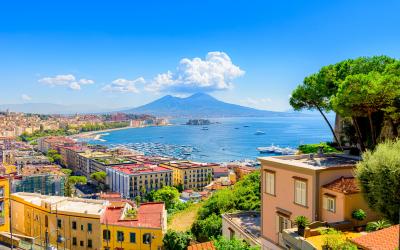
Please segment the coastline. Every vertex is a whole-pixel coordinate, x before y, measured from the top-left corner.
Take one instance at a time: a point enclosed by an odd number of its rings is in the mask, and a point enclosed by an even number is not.
[[[134,127],[129,126],[125,127],[117,128],[101,130],[94,131],[90,131],[76,134],[74,135],[72,135],[69,137],[75,140],[80,139],[102,140],[101,137],[106,134],[103,133],[105,133],[122,130],[133,129],[138,129],[147,127],[151,127],[152,126]],[[170,126],[173,124],[169,124],[165,125],[157,126],[158,127],[166,126]]]

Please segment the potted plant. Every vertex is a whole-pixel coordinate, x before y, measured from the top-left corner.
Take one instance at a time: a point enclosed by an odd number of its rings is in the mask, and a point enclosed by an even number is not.
[[[302,216],[298,216],[295,218],[295,222],[296,224],[298,229],[297,234],[303,237],[304,237],[305,229],[308,226],[309,222],[307,218],[308,217]]]
[[[363,221],[366,217],[366,212],[364,210],[360,209],[357,209],[352,212],[352,218],[356,220],[357,221],[359,221],[355,224],[357,224],[356,229],[356,231],[360,232],[362,229],[362,227],[358,225],[359,223],[359,222]]]

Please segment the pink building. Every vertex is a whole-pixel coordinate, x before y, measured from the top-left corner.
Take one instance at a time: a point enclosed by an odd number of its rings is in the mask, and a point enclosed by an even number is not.
[[[262,227],[261,231],[262,237],[262,249],[280,249],[280,246],[284,246],[282,235],[283,230],[292,228],[296,217],[301,215],[305,216],[311,221],[322,221],[324,203],[321,191],[325,184],[329,184],[342,177],[353,177],[354,168],[359,158],[350,156],[329,154],[331,155],[308,155],[282,156],[259,158],[262,165],[262,205],[261,209],[262,213]],[[324,186],[328,189],[332,186]]]

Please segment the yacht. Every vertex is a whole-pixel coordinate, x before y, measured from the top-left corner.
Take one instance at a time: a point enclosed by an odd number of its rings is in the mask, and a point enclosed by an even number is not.
[[[255,135],[263,135],[266,133],[260,130],[259,130],[255,132]]]

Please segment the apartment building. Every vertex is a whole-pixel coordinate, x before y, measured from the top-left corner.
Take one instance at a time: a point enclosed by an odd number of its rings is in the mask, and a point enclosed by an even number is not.
[[[111,166],[106,169],[107,177],[106,183],[107,183],[112,191],[120,193],[123,197],[128,198],[133,198],[138,195],[143,196],[146,192],[150,192],[152,190],[157,190],[165,186],[172,186],[173,182],[172,178],[173,172],[171,169],[161,166],[154,165],[148,164],[124,164],[122,165],[117,165]]]
[[[151,249],[156,250],[162,249],[162,244],[163,236],[166,232],[167,228],[167,214],[163,203],[157,202],[149,203],[145,203],[137,207],[131,202],[111,201],[103,215],[101,220],[102,236],[102,244],[104,250],[118,249],[143,250]],[[129,211],[135,211],[133,213]]]
[[[39,193],[47,195],[55,195],[64,196],[64,185],[67,178],[58,165],[45,165],[40,164],[36,165],[26,165],[20,170],[20,174],[19,178],[15,179],[13,182],[12,188],[13,192],[24,192]]]
[[[258,158],[262,165],[262,205],[261,209],[262,213],[262,245],[263,249],[278,249],[285,246],[282,236],[282,231],[292,227],[294,219],[300,215],[305,216],[311,221],[318,221],[323,220],[324,210],[327,206],[326,199],[321,198],[326,192],[322,189],[324,186],[329,189],[329,184],[341,178],[353,177],[354,168],[359,158],[345,155],[334,154],[324,155],[312,155],[280,156]]]
[[[163,236],[167,230],[166,217],[166,211],[163,203],[145,203],[138,207],[130,201],[121,199],[105,200],[99,200],[72,198],[56,196],[50,196],[28,193],[13,193],[11,204],[12,209],[13,233],[33,237],[35,245],[43,248],[48,247],[77,250],[90,249],[96,250],[105,249],[161,249]]]
[[[160,164],[160,166],[166,167],[173,170],[173,185],[182,185],[184,189],[199,189],[204,187],[208,185],[213,179],[213,168],[219,165],[218,164],[208,163],[200,163],[188,161],[171,161],[169,162],[165,162]]]
[[[47,137],[39,138],[38,141],[38,148],[41,152],[46,154],[48,151],[49,150],[51,149],[59,151],[60,146],[61,147],[68,146],[72,146],[76,144],[77,143],[73,140],[67,137],[59,136],[50,136],[52,137]]]
[[[251,246],[261,246],[261,217],[260,212],[252,211],[243,211],[245,212],[226,213],[222,215],[222,235],[227,239],[231,240],[235,238],[246,242]]]

